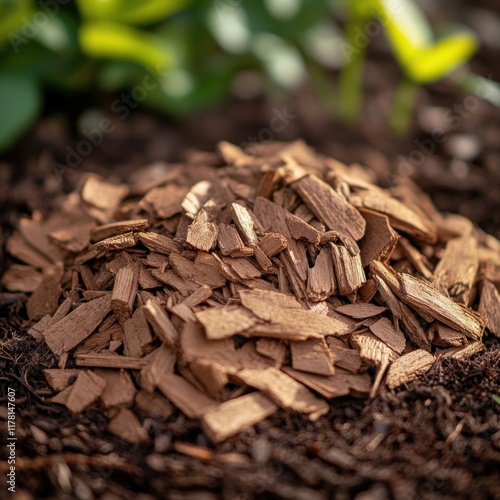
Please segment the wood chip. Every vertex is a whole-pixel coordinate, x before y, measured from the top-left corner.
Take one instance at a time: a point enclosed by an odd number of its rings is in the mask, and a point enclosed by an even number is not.
[[[42,371],[47,381],[54,391],[61,391],[65,389],[75,381],[80,371],[75,369],[46,369]]]
[[[287,241],[285,237],[279,233],[273,232],[268,232],[264,234],[259,243],[260,248],[266,255],[269,258],[277,254],[286,248],[287,244]]]
[[[374,304],[368,303],[356,303],[342,306],[335,308],[336,312],[343,314],[356,319],[364,319],[380,315],[387,310],[386,307],[378,306]]]
[[[42,281],[43,275],[34,267],[25,265],[13,264],[4,274],[1,280],[1,284],[9,291],[27,292],[34,292]]]
[[[109,312],[111,312],[111,293],[102,297],[83,304],[78,307],[64,318],[47,329],[44,334],[44,339],[47,344],[54,354],[60,355],[71,350],[93,333]]]
[[[137,391],[136,390],[129,373],[122,370],[107,370],[99,369],[94,373],[104,380],[106,384],[100,398],[105,408],[110,408],[118,406],[124,406],[128,407],[132,405]]]
[[[81,412],[93,404],[103,393],[106,383],[103,379],[91,371],[89,370],[83,370],[79,372],[76,380],[72,386],[65,405],[73,413],[79,413]]]
[[[244,244],[236,228],[227,224],[221,223],[218,228],[218,245],[222,255],[227,256],[240,252],[244,249]]]
[[[418,349],[403,356],[394,361],[389,368],[386,379],[387,386],[391,389],[395,388],[412,381],[428,371],[433,364],[435,360],[434,356],[426,351]]]
[[[162,418],[167,418],[172,414],[173,408],[169,401],[164,396],[158,392],[151,393],[141,389],[136,395],[135,399],[135,403],[138,408],[145,413],[153,417]]]
[[[40,283],[28,300],[26,304],[27,313],[30,320],[38,320],[48,314],[53,315],[57,309],[59,304],[59,298],[62,293],[61,280],[64,270],[62,266],[58,266],[46,271]]]
[[[137,278],[137,274],[133,267],[129,266],[120,269],[115,278],[115,282],[112,297],[112,306],[115,316],[121,324],[124,324],[131,316],[138,288]]]
[[[319,339],[311,339],[299,342],[291,342],[290,345],[292,360],[292,365],[294,369],[326,376],[334,374],[333,359],[324,338]]]
[[[243,239],[243,241],[247,243],[258,244],[258,238],[256,232],[254,228],[254,222],[252,216],[247,208],[237,203],[233,203],[231,206],[231,213],[233,220],[238,228]]]
[[[194,458],[203,462],[208,462],[214,459],[214,453],[210,450],[208,448],[196,445],[186,442],[176,441],[173,445],[173,450],[184,455]]]
[[[161,346],[148,356],[148,363],[141,371],[140,378],[141,387],[152,393],[163,378],[173,373],[176,361],[176,354],[171,348],[165,345]]]
[[[214,248],[217,242],[218,230],[217,219],[221,209],[213,202],[209,201],[203,207],[196,215],[194,220],[188,228],[186,239],[186,242],[193,247],[205,252],[208,252]]]
[[[127,409],[122,409],[109,423],[107,427],[108,431],[120,438],[128,442],[136,444],[148,441],[148,435],[133,412]]]
[[[335,293],[336,289],[336,283],[334,274],[334,270],[331,251],[327,248],[321,248],[315,262],[314,267],[308,269],[307,288],[307,295],[310,300],[317,302],[324,300]]]
[[[294,410],[308,415],[311,420],[315,420],[321,416],[327,413],[329,408],[327,403],[313,395],[306,387],[299,383],[289,376],[278,369],[270,367],[265,369],[244,369],[239,371],[236,375],[237,379],[250,386],[260,390],[282,407]]]
[[[456,347],[448,349],[440,354],[445,358],[464,359],[468,359],[474,355],[479,353],[485,350],[484,344],[480,341],[474,341],[463,347]]]
[[[103,354],[80,354],[76,356],[75,363],[78,366],[95,367],[119,369],[125,369],[140,370],[149,362],[143,358],[136,358],[111,354],[101,353]]]
[[[337,287],[337,293],[341,295],[347,295],[357,290],[367,280],[361,263],[361,258],[360,254],[355,255],[351,255],[346,248],[332,243],[331,246],[334,270]]]
[[[479,312],[486,321],[486,326],[491,333],[500,338],[500,295],[494,284],[486,280],[483,282],[479,307]]]
[[[396,330],[390,320],[386,318],[380,318],[376,323],[370,325],[369,329],[375,336],[381,340],[392,349],[399,354],[404,350],[406,345],[406,341],[404,336],[400,331]]]
[[[249,328],[257,322],[257,318],[247,310],[241,307],[235,306],[226,306],[219,308],[208,308],[195,314],[196,318],[203,326],[206,332],[207,338],[211,340],[223,339],[232,336]]]
[[[175,346],[178,340],[178,333],[169,318],[166,312],[156,299],[150,299],[143,308],[145,316],[156,334],[160,340],[169,346]]]
[[[136,220],[129,220],[109,223],[93,228],[90,234],[92,241],[96,242],[115,236],[135,231],[145,231],[149,228],[149,223],[147,219],[138,219]]]
[[[254,425],[277,411],[278,406],[264,395],[258,392],[254,392],[225,402],[207,411],[202,417],[202,427],[205,434],[212,442],[217,443],[221,442],[234,435]]]

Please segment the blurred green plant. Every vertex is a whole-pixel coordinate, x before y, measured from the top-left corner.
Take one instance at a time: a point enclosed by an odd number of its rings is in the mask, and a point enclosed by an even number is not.
[[[0,151],[6,150],[38,117],[44,106],[44,90],[53,88],[70,95],[97,90],[120,96],[121,102],[130,103],[129,91],[134,100],[170,116],[182,116],[220,102],[241,79],[252,81],[249,92],[261,89],[269,95],[295,89],[309,76],[325,108],[347,123],[355,122],[359,116],[363,97],[363,69],[366,48],[377,27],[383,29],[404,76],[396,95],[391,125],[394,130],[403,130],[408,126],[417,86],[442,79],[466,64],[477,48],[476,36],[465,27],[450,27],[435,36],[424,15],[412,0],[140,0],[77,0],[74,4],[65,0],[0,0]],[[470,92],[485,79],[466,72],[459,84]],[[486,98],[500,107],[500,88],[491,83]],[[341,75],[335,92],[330,70],[339,70]]]

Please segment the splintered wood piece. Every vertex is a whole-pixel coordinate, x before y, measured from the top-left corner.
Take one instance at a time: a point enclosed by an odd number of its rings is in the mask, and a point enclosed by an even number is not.
[[[421,348],[430,351],[430,343],[423,328],[411,309],[403,303],[399,301],[387,284],[383,279],[378,276],[373,276],[373,279],[381,296],[383,301],[386,303],[394,317],[401,321],[406,332],[412,341]]]
[[[35,321],[40,319],[47,314],[52,315],[56,312],[59,304],[59,298],[62,293],[61,280],[64,270],[62,265],[58,265],[51,269],[46,271],[40,283],[34,292],[28,299],[26,305],[27,312],[30,320]]]
[[[447,347],[451,346],[454,347],[462,347],[468,344],[468,340],[464,334],[438,322],[434,322],[431,326],[431,330],[435,336],[432,341],[433,344],[438,346]]]
[[[49,325],[52,317],[48,314],[44,316],[36,323],[30,328],[28,329],[27,333],[33,337],[37,341],[41,341],[43,338],[43,334]]]
[[[374,335],[370,333],[356,333],[351,336],[351,344],[359,350],[360,357],[368,362],[377,366],[381,366],[389,362],[394,360],[398,357],[397,353]]]
[[[158,383],[158,389],[178,408],[187,416],[191,418],[200,418],[211,408],[217,404],[215,400],[211,399],[180,376],[173,374],[169,374],[161,379]]]
[[[365,267],[375,260],[387,261],[390,257],[398,241],[399,235],[392,229],[388,216],[366,209],[359,210],[366,222],[366,230],[363,239],[359,242],[362,264]]]
[[[396,330],[390,320],[386,318],[380,318],[376,323],[372,324],[369,328],[372,333],[381,340],[385,343],[392,349],[399,354],[403,351],[406,345],[406,341],[404,336],[401,331]]]
[[[263,235],[259,243],[260,249],[264,252],[267,257],[270,258],[285,249],[287,245],[287,241],[285,237],[279,233],[275,232],[268,232]]]
[[[382,306],[377,306],[376,304],[366,303],[356,303],[354,304],[350,304],[338,307],[334,310],[337,312],[356,319],[364,319],[369,318],[380,315],[388,309]]]
[[[106,211],[111,211],[117,208],[124,197],[128,194],[129,190],[127,186],[114,184],[105,181],[97,176],[93,175],[87,179],[82,189],[81,196],[83,201],[99,209]]]
[[[291,342],[290,347],[292,359],[292,365],[294,369],[326,376],[334,374],[334,369],[332,357],[324,338],[319,339],[310,339],[299,342]]]
[[[269,397],[279,405],[284,408],[307,414],[311,420],[315,420],[328,412],[329,407],[326,401],[320,399],[315,396],[304,386],[283,372],[275,368],[270,367],[265,369],[245,369],[241,370],[235,375],[238,380],[265,393]]]
[[[182,304],[189,308],[193,308],[209,299],[213,293],[211,288],[207,285],[203,285],[185,299]]]
[[[192,373],[206,393],[213,399],[220,400],[223,394],[223,391],[229,380],[227,372],[224,366],[210,361],[198,360],[190,363],[189,368]]]
[[[24,292],[30,293],[35,291],[42,281],[43,275],[38,270],[31,266],[15,264],[12,264],[4,274],[1,280],[1,284],[9,291]]]
[[[284,337],[278,334],[277,338],[285,338],[299,341],[299,338],[294,338],[294,333],[302,337],[318,337],[328,335],[342,335],[348,333],[353,325],[353,320],[338,315],[333,317],[321,315],[301,308],[295,298],[281,293],[264,290],[241,290],[240,295],[243,306],[252,311],[254,315],[263,320],[271,322],[271,327],[275,325],[287,329],[290,336]],[[266,326],[262,324],[262,329],[266,330]]]
[[[114,354],[105,354],[80,354],[75,356],[75,362],[76,366],[97,367],[103,368],[124,369],[140,370],[149,363],[145,358],[136,358]]]
[[[479,312],[486,322],[486,326],[491,333],[500,338],[500,295],[494,284],[487,280],[484,279],[480,299]]]
[[[173,409],[170,403],[163,395],[156,391],[152,393],[144,390],[141,390],[137,392],[135,399],[135,403],[138,408],[147,414],[153,417],[164,418],[168,418],[172,413]]]
[[[260,338],[255,344],[257,352],[262,355],[274,360],[277,368],[281,367],[285,360],[287,354],[287,350],[285,344],[279,340],[264,338]]]
[[[138,419],[133,412],[125,408],[124,408],[108,423],[107,430],[118,437],[128,442],[136,444],[148,441],[148,434],[140,423]]]
[[[146,318],[152,327],[158,338],[168,346],[175,346],[178,340],[178,333],[169,318],[166,312],[156,299],[149,299],[143,308]]]
[[[170,238],[166,236],[153,232],[139,232],[138,237],[142,244],[152,251],[162,254],[169,255],[173,252],[180,252],[181,246],[177,242]]]
[[[104,296],[83,304],[78,307],[64,318],[47,329],[44,334],[45,341],[54,354],[60,355],[71,350],[93,333],[111,310],[111,293]]]
[[[181,202],[181,208],[185,211],[186,215],[192,219],[196,218],[195,217],[209,199],[213,196],[214,186],[209,180],[203,180],[192,186],[190,190]]]
[[[248,259],[244,258],[233,258],[221,257],[220,260],[225,265],[221,268],[226,271],[227,277],[233,281],[235,280],[230,277],[235,276],[236,280],[240,280],[244,281],[259,278],[262,274],[257,267],[252,264]],[[227,273],[228,267],[230,271]]]
[[[206,252],[208,252],[214,248],[217,242],[218,230],[217,219],[221,209],[210,199],[196,215],[193,222],[189,225],[186,238],[186,243],[199,250]]]
[[[337,286],[337,293],[341,295],[347,295],[357,290],[367,280],[362,266],[360,254],[352,256],[345,247],[331,243],[331,250]]]
[[[136,231],[146,231],[149,227],[149,223],[147,219],[138,219],[136,220],[130,220],[115,222],[113,222],[99,226],[93,228],[90,234],[92,241],[96,242],[115,236]]]
[[[195,262],[193,262],[178,254],[172,254],[170,257],[170,263],[176,274],[186,281],[189,289],[188,295],[192,293],[197,289],[199,285],[207,285],[214,289],[225,285],[226,279],[216,258],[212,255],[200,252]],[[153,272],[153,275],[163,280],[160,274]],[[189,283],[196,283],[194,291]]]
[[[324,300],[335,293],[336,288],[331,251],[327,248],[321,248],[315,262],[314,267],[308,269],[307,288],[307,295],[310,300],[317,302]]]
[[[416,379],[428,371],[433,364],[435,360],[434,356],[425,350],[419,349],[407,354],[395,360],[389,367],[386,378],[386,383],[389,388],[393,389]]]
[[[57,310],[52,317],[47,327],[50,327],[62,319],[68,314],[70,310],[72,305],[72,301],[71,298],[66,298],[60,305]]]
[[[131,316],[138,288],[137,275],[133,267],[129,266],[120,269],[115,278],[112,296],[112,307],[116,317],[121,324],[124,324]]]
[[[46,379],[48,383],[54,391],[61,391],[65,389],[75,381],[80,371],[76,369],[44,369],[43,372]]]
[[[75,355],[91,353],[97,353],[108,347],[111,339],[109,331],[105,330],[105,331],[96,332],[91,335],[79,345],[77,347],[74,352]]]
[[[477,239],[471,235],[449,240],[442,257],[435,269],[432,278],[432,283],[438,290],[443,291],[451,297],[454,301],[465,305],[469,304],[471,290],[477,274],[479,263],[477,248]]]
[[[98,369],[95,373],[105,381],[106,385],[100,397],[105,408],[109,408],[119,406],[131,406],[135,398],[136,390],[129,373],[122,370],[110,370]]]
[[[351,196],[351,201],[353,205],[359,208],[366,208],[371,210],[388,216],[392,227],[409,234],[415,239],[432,244],[436,242],[437,234],[435,225],[429,220],[423,221],[421,217],[413,210],[393,197],[385,191],[374,186],[372,189],[359,190],[355,195]]]
[[[251,214],[249,210],[245,207],[240,204],[236,203],[232,203],[231,208],[231,212],[232,218],[234,222],[239,230],[242,236],[244,242],[248,243],[257,244],[258,242],[258,238],[254,226],[254,222]]]
[[[202,428],[206,436],[214,443],[218,443],[250,427],[263,420],[278,410],[278,406],[268,398],[259,392],[255,392],[227,401],[207,411],[202,417]]]
[[[241,252],[244,248],[244,244],[236,228],[227,224],[221,223],[220,222],[218,230],[218,245],[222,255],[224,256],[228,256],[237,252]]]
[[[173,373],[176,361],[176,354],[171,348],[165,345],[163,345],[155,350],[148,358],[148,364],[141,370],[140,377],[141,387],[152,393],[162,378],[172,373]]]
[[[357,373],[362,370],[363,362],[360,355],[360,351],[356,349],[349,349],[333,345],[331,345],[330,350],[333,359],[334,367],[343,369],[353,373]]]
[[[356,255],[360,252],[356,241],[361,239],[365,233],[366,222],[357,209],[342,196],[337,193],[333,188],[317,177],[313,175],[307,175],[292,183],[291,186],[299,195],[311,211],[328,229],[337,233],[340,239],[351,255]]]
[[[54,229],[59,228],[59,222],[55,218],[44,220],[36,219],[21,218],[18,223],[19,230],[24,240],[40,254],[52,262],[52,265],[57,264],[63,261],[64,253],[58,246],[50,241],[49,236],[50,232]],[[58,226],[54,227],[55,222]]]
[[[91,371],[89,370],[81,370],[78,375],[76,380],[72,386],[65,405],[73,413],[80,413],[91,405],[100,397],[104,390],[106,383],[103,379]]]
[[[432,276],[432,272],[430,270],[430,264],[425,256],[419,251],[405,238],[401,237],[399,241],[400,247],[417,272],[421,274],[426,280],[431,280]]]
[[[365,375],[343,374],[339,373],[331,376],[324,376],[300,371],[287,367],[282,370],[287,374],[316,392],[322,396],[329,399],[348,395],[353,391],[359,394],[363,394],[367,395],[370,391],[371,387],[371,383],[369,377]]]
[[[173,450],[184,455],[191,457],[203,462],[209,462],[214,459],[214,454],[212,451],[205,447],[197,445],[187,442],[175,441],[172,446]]]
[[[456,347],[448,349],[441,353],[441,357],[447,358],[462,359],[468,359],[474,355],[484,351],[485,345],[480,341],[475,341],[470,343],[464,347]]]
[[[251,248],[253,249],[254,256],[258,264],[265,274],[276,274],[275,268],[272,262],[260,248],[259,246],[251,244]]]
[[[89,252],[93,251],[98,253],[100,252],[104,252],[120,250],[132,247],[136,245],[138,241],[138,237],[136,233],[131,233],[127,233],[121,234],[104,239],[94,244],[89,250]],[[77,263],[83,263],[90,259],[86,257],[78,260],[78,258],[74,261]],[[90,253],[90,258],[94,257]]]
[[[232,336],[245,330],[251,327],[258,321],[256,317],[247,310],[238,306],[225,306],[220,308],[214,307],[208,308],[202,311],[195,313],[196,319],[202,324],[205,329],[206,333],[208,339],[213,340],[223,339]]]
[[[420,311],[434,318],[463,333],[473,340],[479,340],[483,332],[484,326],[479,316],[473,311],[461,306],[438,292],[430,285],[425,282],[405,273],[401,273],[397,277],[401,287],[401,299],[420,312]]]

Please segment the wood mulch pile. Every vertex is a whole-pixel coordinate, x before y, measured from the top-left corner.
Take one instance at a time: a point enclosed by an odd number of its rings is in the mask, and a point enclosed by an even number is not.
[[[59,368],[44,370],[47,381],[57,393],[52,399],[75,414],[98,404],[109,419],[108,430],[123,439],[138,443],[149,439],[134,409],[159,417],[170,415],[173,404],[189,417],[200,419],[205,435],[216,444],[268,417],[280,407],[318,419],[329,411],[328,399],[343,396],[367,397],[375,394],[382,383],[393,390],[425,373],[439,357],[466,358],[484,349],[482,338],[486,331],[500,337],[500,242],[461,216],[439,214],[427,196],[408,180],[388,190],[375,186],[370,170],[317,155],[301,141],[288,144],[275,143],[252,148],[253,156],[228,143],[220,143],[217,154],[192,153],[185,164],[155,165],[137,172],[128,184],[117,184],[93,175],[87,176],[78,190],[59,199],[57,210],[45,216],[37,212],[21,221],[7,243],[8,252],[21,262],[10,267],[1,280],[5,289],[30,293],[27,305],[31,335],[58,356]],[[185,443],[182,453],[203,457],[208,450]]]

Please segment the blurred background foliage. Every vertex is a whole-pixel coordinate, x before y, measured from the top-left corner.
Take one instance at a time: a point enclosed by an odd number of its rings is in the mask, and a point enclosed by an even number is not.
[[[5,150],[34,122],[46,106],[47,92],[57,92],[63,102],[85,98],[98,103],[101,94],[117,96],[110,109],[117,114],[123,106],[135,107],[136,102],[170,117],[184,117],[223,100],[235,89],[249,97],[260,92],[270,96],[293,91],[307,78],[311,80],[322,103],[339,120],[352,123],[358,119],[363,97],[363,65],[366,48],[377,30],[383,30],[394,57],[400,65],[402,77],[396,96],[390,125],[395,130],[404,130],[408,123],[416,86],[437,81],[464,67],[477,48],[477,37],[469,29],[461,26],[447,26],[438,30],[432,29],[424,15],[413,0],[78,0],[0,0],[0,151]],[[462,69],[456,82],[471,93],[484,79]],[[495,84],[487,82],[492,90],[486,94],[492,103],[500,106],[500,90]],[[334,70],[340,74],[335,86],[331,74]]]

